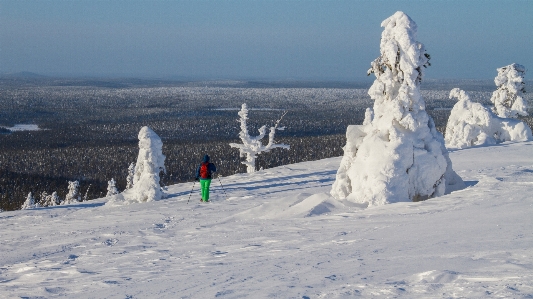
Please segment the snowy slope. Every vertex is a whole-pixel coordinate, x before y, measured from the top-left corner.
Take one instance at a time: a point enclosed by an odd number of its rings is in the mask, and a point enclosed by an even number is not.
[[[329,194],[341,158],[336,158],[284,166],[251,174],[239,174],[221,179],[227,195],[226,199],[219,181],[213,181],[213,202],[201,205],[197,191],[187,204],[192,183],[170,186],[167,200],[121,206],[104,205],[105,198],[76,205],[0,213],[0,298],[44,298],[57,297],[80,298],[309,298],[395,297],[416,298],[525,298],[533,295],[533,141],[454,151],[450,153],[454,168],[470,187],[446,196],[417,203],[398,203],[367,209],[333,200]]]

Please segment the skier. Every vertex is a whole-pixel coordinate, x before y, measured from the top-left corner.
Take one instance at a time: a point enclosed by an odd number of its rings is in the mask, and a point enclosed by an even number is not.
[[[197,169],[196,174],[196,180],[200,180],[201,190],[201,195],[202,197],[200,201],[207,202],[209,201],[209,188],[211,183],[212,177],[212,173],[216,172],[216,166],[212,163],[210,163],[210,157],[206,154],[203,159],[203,161]]]

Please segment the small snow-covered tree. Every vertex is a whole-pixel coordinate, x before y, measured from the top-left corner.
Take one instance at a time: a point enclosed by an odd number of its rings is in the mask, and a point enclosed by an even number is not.
[[[523,81],[526,70],[524,66],[513,63],[513,64],[497,69],[498,73],[494,81],[498,89],[492,93],[491,101],[494,105],[493,110],[499,117],[506,118],[517,118],[518,115],[527,116],[527,106],[523,96],[525,93],[525,84]]]
[[[62,201],[58,195],[56,191],[54,191],[51,196],[52,200],[50,201],[56,203],[53,205],[61,205]]]
[[[242,163],[247,166],[247,173],[252,173],[256,171],[256,161],[257,155],[263,152],[267,152],[275,148],[290,149],[290,145],[284,144],[276,144],[274,139],[276,130],[283,130],[285,127],[278,127],[285,113],[276,122],[274,126],[270,128],[268,142],[265,146],[261,140],[265,137],[267,126],[265,125],[259,129],[259,135],[255,137],[251,137],[248,132],[247,124],[248,116],[248,109],[245,102],[238,114],[240,117],[240,124],[241,130],[239,134],[242,144],[230,143],[229,145],[234,148],[238,148],[240,152],[240,156],[246,158]]]
[[[119,192],[116,187],[116,183],[114,179],[112,178],[109,182],[108,180],[108,184],[106,197],[114,195],[119,193]]]
[[[31,192],[29,192],[25,201],[21,207],[21,210],[30,209],[35,208],[36,206],[35,200]]]
[[[44,207],[56,206],[61,204],[61,200],[58,195],[56,191],[54,191],[51,195],[47,195],[46,192],[42,192],[44,193],[41,195],[41,198],[44,194],[44,202],[43,202],[40,204]]]
[[[47,197],[48,197],[48,193],[45,191],[44,191],[40,194],[40,198],[38,204],[39,202],[39,205],[44,207],[47,205],[45,205]]]
[[[436,131],[435,124],[425,110],[425,104],[418,87],[423,77],[423,69],[429,65],[429,56],[426,52],[424,45],[416,40],[417,25],[411,18],[402,12],[397,12],[382,22],[383,31],[380,48],[381,55],[371,63],[371,68],[368,73],[376,75],[376,79],[368,92],[374,103],[374,116],[369,124],[360,126],[349,126],[347,130],[347,142],[344,155],[331,191],[333,197],[372,206],[401,201],[416,201],[439,196],[457,189],[464,187],[464,181],[454,172],[441,134]]]
[[[455,88],[450,93],[450,98],[457,98],[458,102],[454,105],[447,123],[445,135],[445,140],[447,148],[463,148],[480,145],[489,145],[507,141],[524,141],[531,140],[531,130],[525,123],[513,118],[502,118],[497,116],[488,108],[479,103],[472,102],[469,96],[465,91]]]
[[[79,181],[75,180],[77,181],[69,181],[68,184],[68,188],[69,192],[67,194],[65,199],[62,204],[67,205],[65,204],[70,204],[74,203],[81,202],[81,198],[79,194]]]
[[[129,189],[133,188],[133,182],[135,174],[135,163],[133,162],[129,165],[128,170],[128,175],[126,179],[127,184],[126,186],[126,190]]]

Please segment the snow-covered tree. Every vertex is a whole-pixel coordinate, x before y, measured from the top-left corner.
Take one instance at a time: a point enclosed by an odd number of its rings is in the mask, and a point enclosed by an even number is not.
[[[447,123],[445,135],[446,146],[449,148],[464,148],[479,145],[489,145],[507,141],[526,141],[532,139],[530,128],[524,123],[516,119],[510,118],[502,118],[497,116],[488,108],[479,103],[472,102],[468,94],[457,87],[450,92],[450,98],[457,98],[458,102],[454,105]]]
[[[21,207],[21,210],[30,209],[35,208],[36,206],[35,200],[31,192],[29,192],[25,201]]]
[[[79,194],[79,181],[75,180],[77,181],[69,181],[68,184],[68,188],[69,192],[67,194],[65,199],[62,204],[70,204],[74,203],[81,202],[81,198]]]
[[[437,132],[433,121],[425,110],[425,103],[420,94],[419,85],[423,77],[423,69],[429,65],[429,56],[421,43],[416,40],[417,25],[411,18],[402,12],[397,12],[382,22],[383,31],[380,48],[381,55],[371,63],[371,68],[368,73],[376,75],[376,79],[368,92],[374,103],[374,116],[369,124],[360,126],[349,126],[347,130],[347,142],[344,155],[331,191],[332,195],[336,198],[372,206],[401,201],[417,201],[439,196],[457,189],[464,187],[464,181],[454,172],[441,134]]]
[[[41,204],[43,207],[56,206],[61,204],[61,200],[58,195],[56,191],[55,191],[50,195],[46,194],[46,192],[43,192],[41,196],[41,199],[44,195],[44,203],[42,198],[41,200]]]
[[[116,187],[116,183],[114,179],[112,178],[109,182],[108,180],[108,184],[106,197],[109,196],[111,196],[119,193],[119,192]]]
[[[283,114],[279,120],[277,120],[274,126],[270,128],[268,142],[265,146],[261,140],[265,137],[267,128],[266,124],[259,129],[259,135],[255,137],[251,137],[248,132],[247,124],[248,116],[248,109],[246,104],[244,103],[238,114],[240,117],[240,124],[241,130],[239,134],[242,144],[232,143],[228,144],[234,148],[238,148],[240,152],[240,156],[246,158],[242,163],[247,166],[247,173],[252,173],[256,171],[256,161],[257,155],[263,152],[267,152],[275,148],[290,149],[290,145],[284,144],[276,144],[274,139],[276,130],[283,130],[285,127],[279,127],[280,122],[285,114]]]
[[[123,193],[113,196],[116,197],[121,197],[124,201],[145,202],[162,199],[163,193],[160,183],[160,172],[167,172],[164,163],[166,158],[162,153],[162,148],[163,144],[159,136],[152,130],[146,126],[140,129],[139,136],[139,152],[135,168],[133,180],[133,187],[124,191]],[[113,202],[118,201],[118,198],[115,198],[110,201]]]
[[[44,191],[40,194],[39,205],[44,207],[46,202],[47,196],[48,198],[48,193],[45,191]]]
[[[86,192],[84,196],[84,199],[82,200],[87,201],[88,199],[88,193],[91,186],[91,184],[89,184],[89,186],[87,188]]]
[[[131,189],[133,186],[133,182],[135,174],[135,162],[133,162],[129,165],[128,170],[128,175],[126,179],[127,184],[126,186],[126,190],[129,189]]]
[[[525,93],[525,84],[523,81],[526,70],[524,66],[513,63],[513,64],[503,67],[497,69],[498,73],[494,81],[498,89],[492,93],[491,101],[494,105],[493,110],[499,117],[506,118],[517,118],[518,115],[527,116],[527,105],[523,97]]]

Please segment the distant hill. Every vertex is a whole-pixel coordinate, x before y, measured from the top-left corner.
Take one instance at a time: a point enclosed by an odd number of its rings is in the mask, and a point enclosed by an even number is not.
[[[10,78],[16,79],[17,78],[26,79],[30,79],[47,78],[47,76],[46,76],[31,72],[17,72],[15,73],[10,73],[0,74],[0,77],[3,78],[9,79]]]

